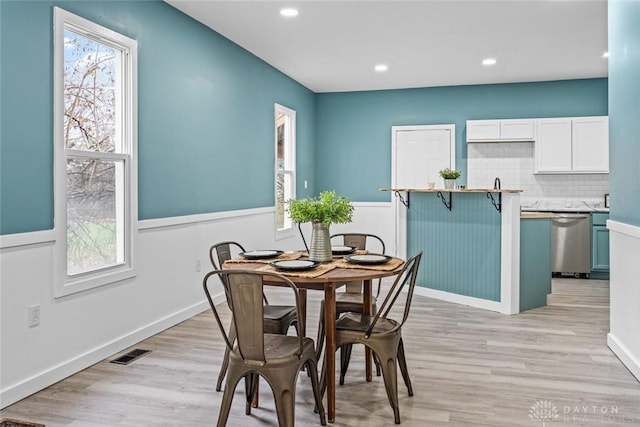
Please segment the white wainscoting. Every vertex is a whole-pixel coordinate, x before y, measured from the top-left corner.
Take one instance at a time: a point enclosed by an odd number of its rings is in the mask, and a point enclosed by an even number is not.
[[[2,236],[0,243],[0,322],[1,326],[0,367],[0,409],[7,406],[97,362],[118,353],[134,344],[207,309],[208,305],[202,291],[201,280],[210,267],[208,249],[212,243],[228,240],[240,241],[246,248],[276,248],[294,250],[302,247],[302,241],[297,233],[288,239],[275,241],[273,207],[143,221],[139,221],[137,276],[131,279],[61,298],[53,298],[53,262],[56,245],[52,233],[48,231]],[[332,226],[331,232],[354,230],[377,234],[389,242],[394,237],[392,203],[355,203],[354,223]],[[28,306],[39,303],[41,314],[40,326],[27,326]],[[223,302],[222,287],[216,290],[216,302]],[[202,271],[195,271],[199,259]]]
[[[607,224],[610,231],[610,329],[608,336],[608,345],[634,376],[640,380],[640,279],[640,265],[639,261],[640,247],[640,227],[609,220]]]

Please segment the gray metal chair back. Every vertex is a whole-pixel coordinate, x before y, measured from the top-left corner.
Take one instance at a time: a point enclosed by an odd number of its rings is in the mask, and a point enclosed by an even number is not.
[[[407,367],[401,330],[408,317],[414,291],[422,253],[421,251],[408,260],[394,281],[377,313],[372,316],[351,312],[343,314],[336,322],[336,347],[344,350],[349,355],[353,344],[362,344],[370,348],[379,361],[389,402],[394,412],[395,423],[400,424],[400,418],[398,401],[397,368],[399,367],[410,396],[414,395]],[[391,310],[398,301],[406,287],[406,297],[400,321],[390,317]],[[341,379],[348,368],[348,357],[341,365]],[[323,364],[322,377],[322,390],[326,384],[326,370]]]
[[[235,255],[246,251],[240,243],[232,241],[226,241],[212,245],[209,250],[209,258],[214,270],[220,270],[225,261],[231,260]],[[225,295],[227,298],[227,302],[229,305],[228,294],[228,285],[225,281],[221,283],[225,289]],[[224,280],[224,276],[219,279]]]
[[[290,326],[293,325],[298,329],[298,318],[296,314],[295,306],[271,305],[267,299],[266,295],[262,294],[263,307],[261,308],[263,317],[263,331],[267,333],[276,333],[286,335]],[[225,262],[230,260],[239,254],[245,251],[244,247],[239,243],[232,241],[226,241],[214,244],[210,248],[209,253],[210,261],[215,270],[220,270]],[[227,371],[229,356],[229,350],[227,349],[224,356],[216,385],[216,390],[221,391],[223,381]],[[233,308],[231,307],[229,286],[226,275],[219,275],[219,279],[223,286],[227,303],[233,313]],[[230,328],[229,337],[232,343],[236,340],[236,332],[234,328]]]
[[[306,367],[311,379],[315,400],[315,406],[319,413],[322,426],[326,424],[318,378],[316,360],[313,340],[302,336],[299,330],[296,336],[265,334],[263,327],[263,309],[262,296],[265,279],[291,288],[295,300],[296,314],[300,317],[300,299],[297,287],[290,279],[275,273],[240,270],[216,270],[207,274],[203,280],[203,288],[223,337],[229,351],[229,364],[225,388],[217,425],[221,427],[226,425],[235,389],[240,379],[245,378],[246,414],[251,414],[251,406],[258,382],[258,376],[262,376],[272,388],[280,427],[292,427],[295,423],[295,393],[297,378],[302,366]],[[228,299],[233,315],[233,323],[228,333],[223,325],[209,289],[209,279],[215,276],[228,284]],[[234,330],[236,335],[237,347],[233,345],[233,340],[230,336]]]

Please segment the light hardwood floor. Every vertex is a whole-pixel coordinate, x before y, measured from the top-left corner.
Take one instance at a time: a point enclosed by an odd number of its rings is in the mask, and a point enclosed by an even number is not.
[[[410,317],[403,331],[408,363],[415,395],[408,397],[401,379],[399,383],[402,426],[541,426],[545,420],[547,426],[640,426],[640,384],[605,345],[609,327],[608,281],[555,279],[549,306],[510,316],[415,296]],[[207,311],[136,345],[153,352],[125,367],[103,361],[3,410],[1,416],[42,423],[48,426],[215,426],[221,395],[214,390],[224,345],[211,313]],[[392,426],[393,418],[381,378],[375,377],[371,383],[365,383],[361,349],[355,348],[345,386],[338,386],[336,426]],[[261,386],[260,408],[254,409],[251,416],[244,416],[243,384],[237,388],[228,426],[278,426],[269,387],[264,382]],[[313,412],[313,398],[308,377],[302,373],[297,381],[296,412],[298,426],[319,425],[319,419]],[[320,293],[309,292],[309,337],[315,334]]]

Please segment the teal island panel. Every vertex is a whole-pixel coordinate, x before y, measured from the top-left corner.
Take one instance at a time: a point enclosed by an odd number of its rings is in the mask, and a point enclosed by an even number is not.
[[[551,293],[551,219],[538,219],[525,219],[521,220],[520,236],[520,312],[547,305],[547,295]]]
[[[420,251],[424,252],[417,282],[419,286],[461,295],[500,302],[501,280],[501,215],[493,206],[485,193],[452,193],[452,210],[448,210],[436,193],[423,193],[415,192],[410,194],[410,207],[407,211],[407,244],[408,256]],[[448,202],[449,193],[443,191],[443,195]]]

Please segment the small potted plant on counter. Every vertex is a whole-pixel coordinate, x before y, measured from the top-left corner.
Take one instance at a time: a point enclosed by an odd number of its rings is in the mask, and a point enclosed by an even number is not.
[[[453,170],[449,168],[445,168],[445,169],[439,171],[440,176],[444,179],[444,187],[447,189],[452,189],[454,188],[455,180],[460,177],[461,173],[457,170]]]
[[[335,191],[324,191],[316,198],[292,199],[288,201],[288,211],[292,220],[297,223],[312,222],[312,233],[311,244],[309,248],[309,259],[313,261],[330,261],[332,257],[329,227],[332,223],[347,223],[352,222],[353,206],[350,200],[344,196],[338,196]]]

